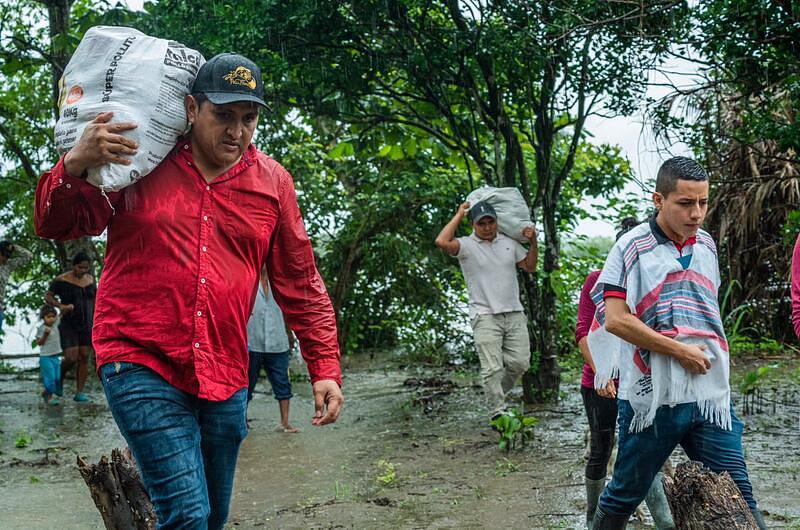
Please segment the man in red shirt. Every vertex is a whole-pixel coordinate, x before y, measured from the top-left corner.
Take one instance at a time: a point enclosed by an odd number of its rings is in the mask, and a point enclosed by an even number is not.
[[[276,300],[301,344],[313,387],[316,410],[311,424],[320,425],[335,422],[343,404],[335,315],[314,261],[312,248],[304,227],[291,176],[279,164],[250,144],[264,100],[260,68],[243,56],[222,53],[201,66],[185,109],[192,130],[151,174],[122,191],[105,194],[85,181],[87,169],[110,163],[131,164],[126,156],[136,153],[135,123],[111,123],[112,113],[101,113],[85,130],[79,142],[38,182],[34,222],[40,237],[68,239],[109,231],[105,264],[97,296],[93,335],[98,369],[112,413],[139,466],[158,517],[159,528],[222,528],[227,518],[239,445],[245,436],[248,359],[246,325],[251,312],[261,271],[266,269]]]

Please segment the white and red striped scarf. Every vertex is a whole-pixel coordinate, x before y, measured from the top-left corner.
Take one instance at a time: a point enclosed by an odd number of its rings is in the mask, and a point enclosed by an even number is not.
[[[597,308],[588,338],[589,347],[596,365],[595,388],[603,388],[611,378],[620,377],[618,397],[629,401],[634,413],[629,432],[638,432],[651,425],[660,406],[696,402],[704,418],[724,429],[731,429],[728,344],[725,336],[717,297],[720,280],[715,242],[707,232],[699,230],[695,244],[683,248],[684,256],[691,251],[691,260],[685,269],[677,259],[681,254],[672,242],[660,244],[648,223],[643,223],[623,236],[612,248],[592,293]],[[657,332],[684,343],[704,344],[712,367],[703,375],[689,373],[671,356],[643,350],[608,332],[605,328],[604,288],[606,284],[624,288],[626,301],[631,313]]]

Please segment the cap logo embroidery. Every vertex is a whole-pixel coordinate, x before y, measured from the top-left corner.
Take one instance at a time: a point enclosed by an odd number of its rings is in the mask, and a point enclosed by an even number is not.
[[[229,82],[230,84],[246,86],[252,89],[256,89],[256,81],[249,69],[243,66],[240,66],[223,77],[224,80]]]

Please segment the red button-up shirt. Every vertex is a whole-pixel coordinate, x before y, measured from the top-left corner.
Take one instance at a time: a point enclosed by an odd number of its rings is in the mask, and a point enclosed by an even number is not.
[[[298,206],[292,178],[284,168],[251,145],[238,164],[208,184],[195,166],[189,142],[181,142],[151,174],[121,191],[104,196],[98,188],[67,173],[62,161],[41,177],[36,191],[35,224],[38,236],[64,240],[108,231],[105,263],[97,295],[93,335],[98,367],[110,362],[127,361],[148,366],[175,387],[208,400],[224,400],[248,384],[248,359],[246,326],[253,307],[260,271],[266,266],[275,298],[297,336],[313,382],[328,378],[342,384],[335,318],[330,299],[315,265],[312,249]]]

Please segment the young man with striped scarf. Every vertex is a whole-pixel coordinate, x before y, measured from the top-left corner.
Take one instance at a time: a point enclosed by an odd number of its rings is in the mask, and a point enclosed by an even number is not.
[[[730,399],[728,347],[718,306],[719,271],[716,246],[710,235],[701,229],[708,207],[709,184],[706,172],[693,160],[678,156],[665,162],[659,170],[653,199],[657,213],[653,219],[631,230],[614,245],[591,295],[598,307],[587,339],[596,364],[595,387],[602,390],[612,378],[619,376],[618,456],[612,479],[601,496],[594,520],[594,530],[625,528],[628,518],[648,492],[651,482],[678,443],[692,460],[699,460],[715,472],[729,472],[761,528],[766,528],[753,496],[742,449],[743,425],[734,414]]]

